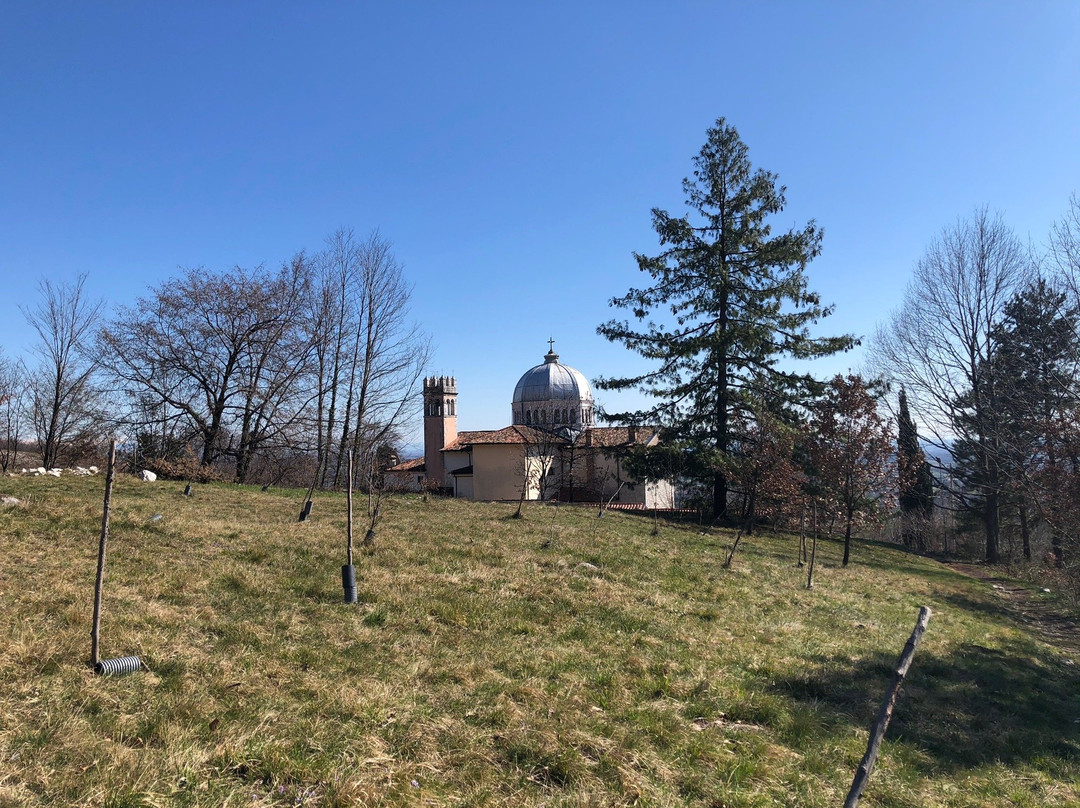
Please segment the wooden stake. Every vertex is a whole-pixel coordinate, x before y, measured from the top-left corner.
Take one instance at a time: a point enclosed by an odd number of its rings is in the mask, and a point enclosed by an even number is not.
[[[800,548],[798,554],[797,566],[801,568],[807,560],[806,537],[805,522],[806,524],[806,508],[805,503],[802,512],[800,522]]]
[[[813,518],[812,527],[813,535],[807,582],[807,589],[813,589],[813,578],[814,566],[816,555],[816,546],[818,538],[817,509],[816,500],[813,505]]]
[[[727,569],[732,565],[733,558],[742,536],[742,528],[740,527],[737,532],[736,538],[727,558],[725,562],[723,563],[722,568]]]
[[[866,753],[858,768],[850,790],[844,804],[844,808],[856,808],[877,758],[882,740],[891,719],[900,688],[912,662],[915,651],[927,627],[931,614],[930,608],[923,606],[920,611],[916,625],[901,655],[894,673],[892,682],[871,731]]]
[[[352,449],[350,449],[348,455],[347,508],[347,565],[353,565],[353,465],[354,454]]]
[[[115,472],[116,442],[114,438],[110,443],[106,475],[102,522],[99,545],[91,637],[92,641],[91,656],[91,665],[96,667],[100,660],[99,651],[99,640],[102,594],[107,539],[109,523],[111,495]]]

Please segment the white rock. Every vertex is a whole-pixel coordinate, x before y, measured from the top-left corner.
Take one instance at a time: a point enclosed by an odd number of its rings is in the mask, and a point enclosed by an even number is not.
[[[37,467],[34,471],[35,474],[42,475],[46,474],[47,470],[43,467]]]
[[[59,478],[62,473],[60,469],[52,469],[48,471],[47,470],[46,474]]]
[[[153,472],[145,469],[140,471],[138,475],[140,479],[144,481],[151,482],[156,481],[157,475]]]
[[[90,474],[98,474],[100,469],[96,466],[90,466],[88,470]]]
[[[7,505],[16,505],[20,504],[20,500],[14,497],[8,496],[0,497],[0,504]]]

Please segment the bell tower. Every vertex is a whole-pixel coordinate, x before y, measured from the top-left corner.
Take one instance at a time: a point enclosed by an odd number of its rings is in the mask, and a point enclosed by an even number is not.
[[[457,438],[457,420],[456,405],[457,397],[456,378],[443,376],[439,377],[425,377],[423,391],[424,409],[425,469],[427,478],[434,481],[440,488],[447,486],[446,475],[441,450]]]

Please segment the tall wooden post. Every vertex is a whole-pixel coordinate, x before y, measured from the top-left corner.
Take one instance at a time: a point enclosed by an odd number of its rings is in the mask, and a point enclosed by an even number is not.
[[[100,660],[99,653],[99,637],[103,581],[112,489],[115,471],[116,447],[116,439],[110,441],[105,487],[102,523],[99,545],[91,637],[92,641],[91,656],[91,665],[96,667]]]
[[[353,566],[353,475],[354,450],[350,449],[348,453],[347,498],[347,565]]]

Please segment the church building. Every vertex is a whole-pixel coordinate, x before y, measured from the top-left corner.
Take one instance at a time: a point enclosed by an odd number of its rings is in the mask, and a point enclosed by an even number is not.
[[[626,476],[622,460],[633,447],[654,445],[659,441],[656,427],[597,427],[594,422],[594,398],[588,381],[578,370],[560,363],[558,355],[550,348],[543,363],[527,370],[515,385],[511,405],[512,424],[501,429],[457,432],[457,380],[452,377],[428,377],[423,390],[425,456],[386,469],[384,479],[405,490],[437,490],[459,497],[488,501],[553,500],[564,502],[609,502],[656,508],[673,508],[673,486],[667,480],[638,482]]]

